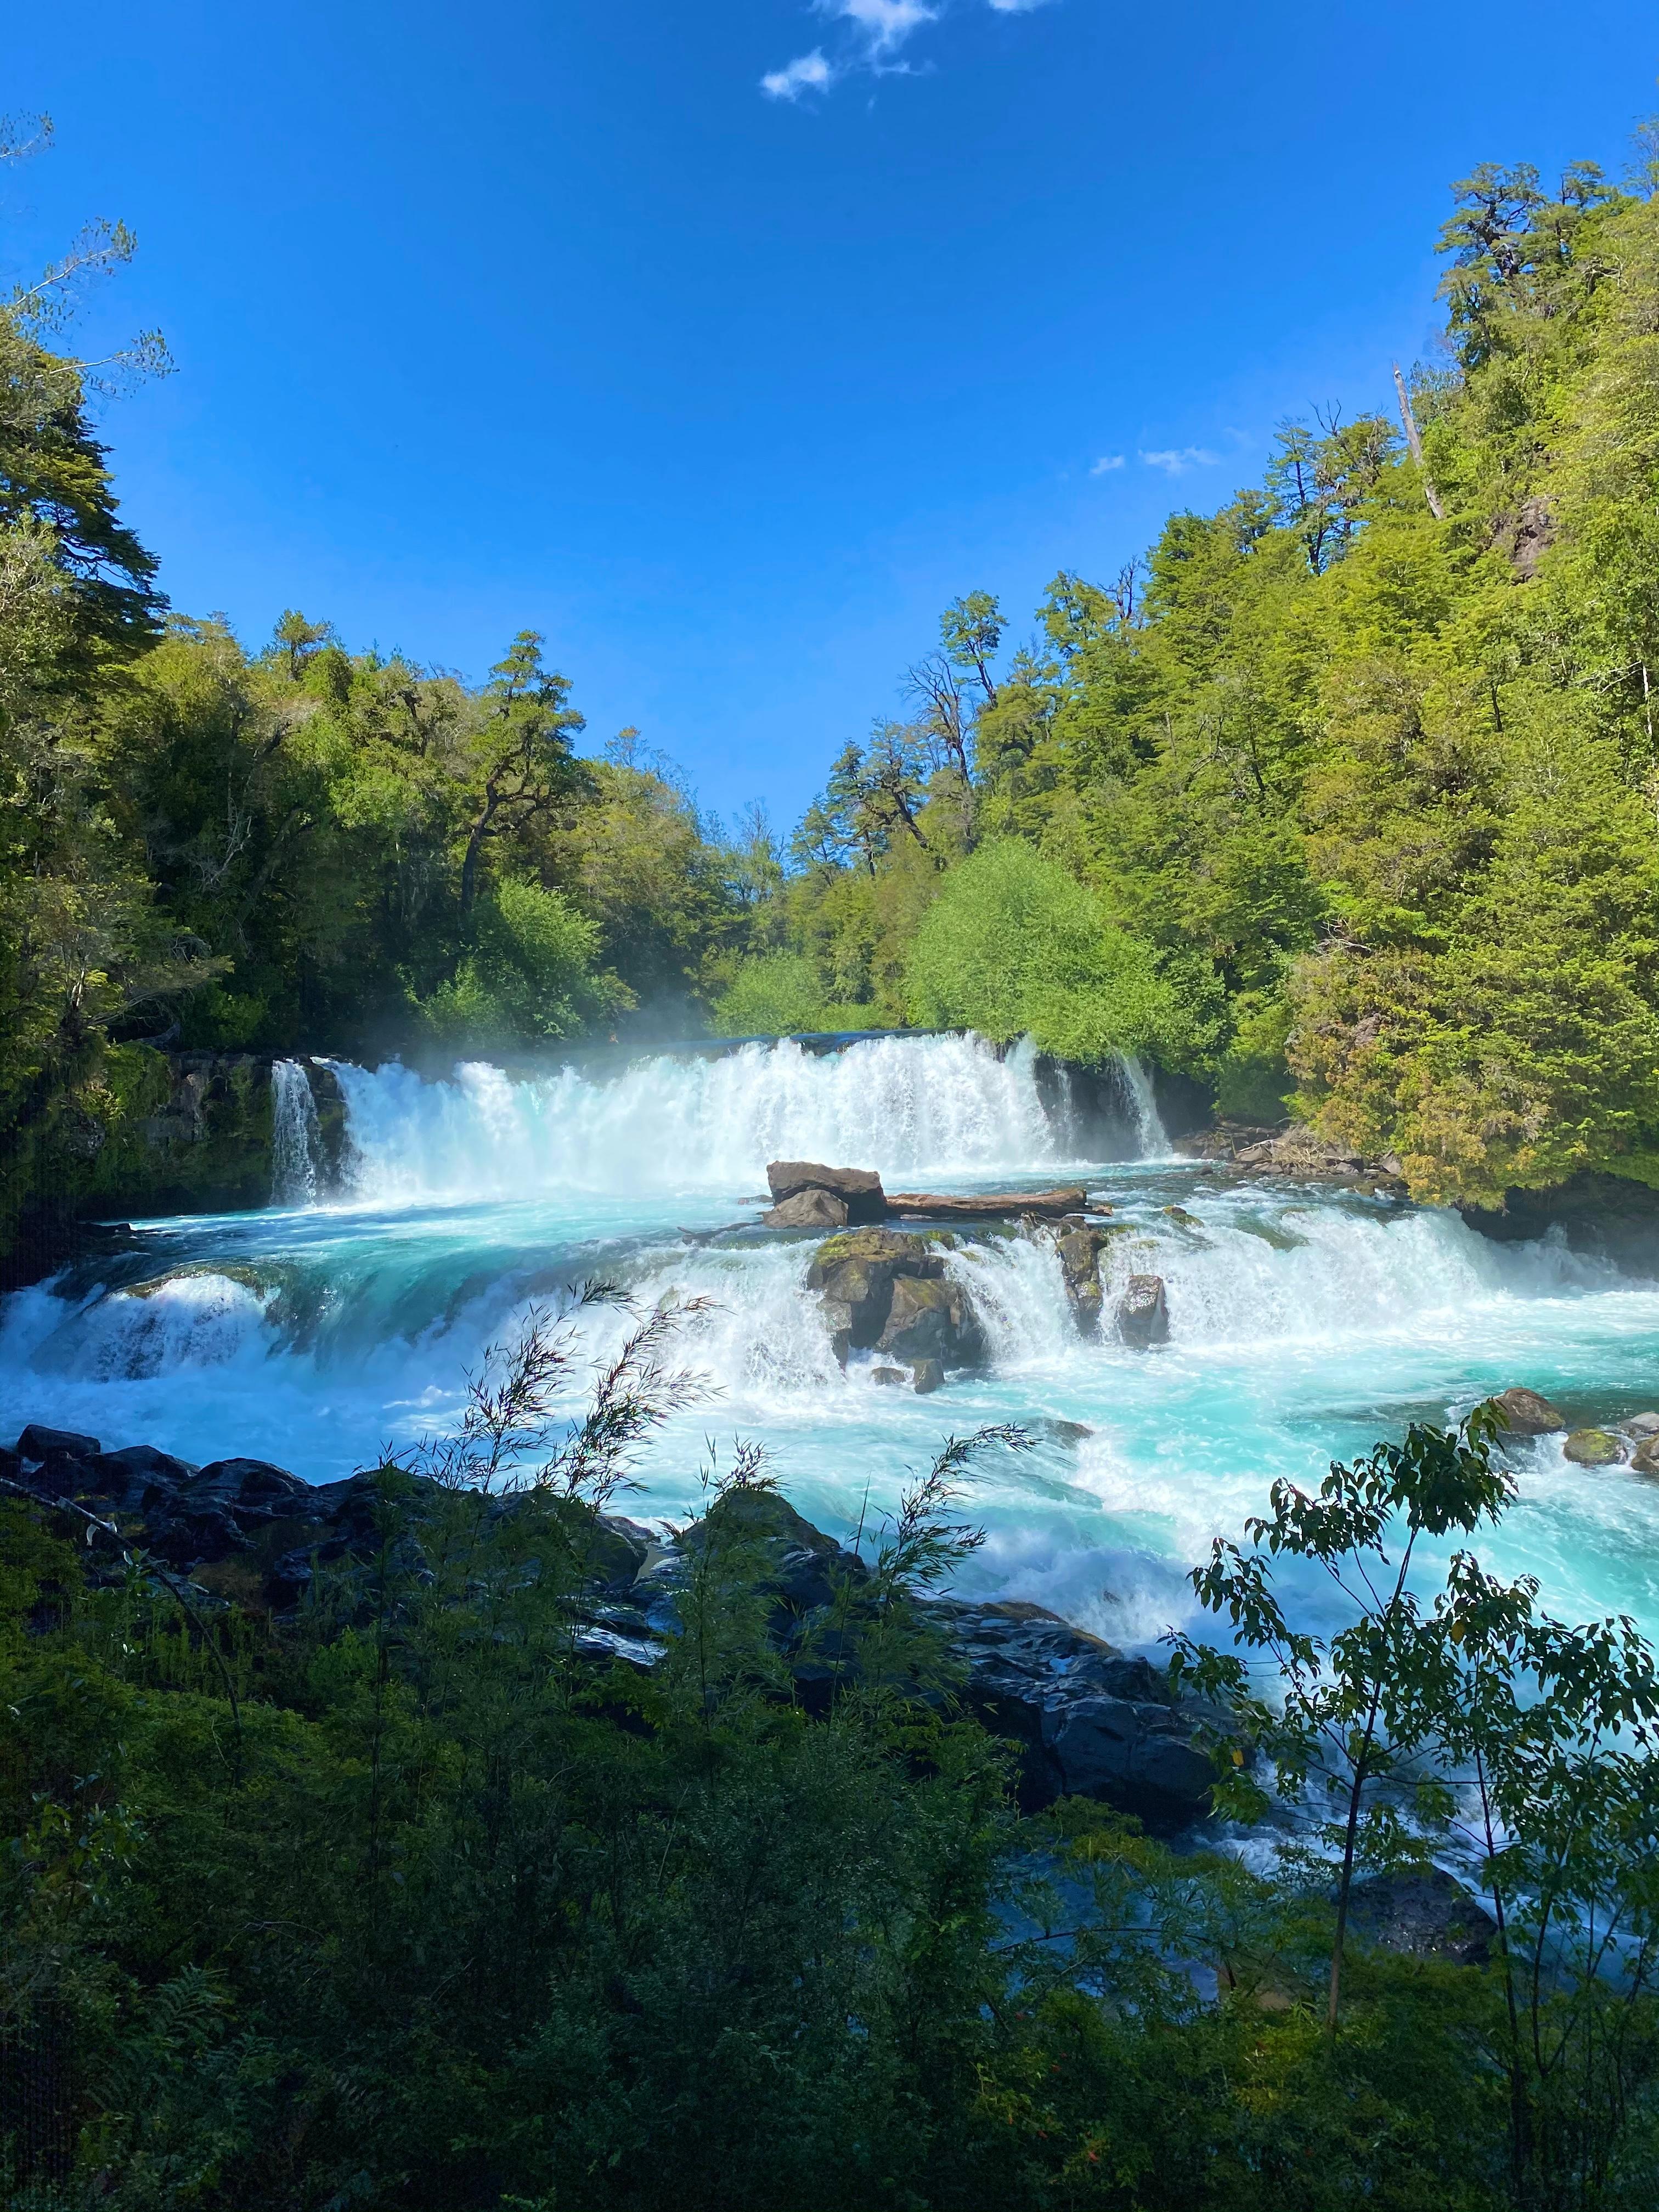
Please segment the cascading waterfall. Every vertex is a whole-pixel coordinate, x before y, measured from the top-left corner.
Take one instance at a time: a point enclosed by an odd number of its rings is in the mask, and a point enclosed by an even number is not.
[[[379,1202],[527,1196],[569,1190],[627,1193],[757,1189],[769,1158],[802,1158],[878,1169],[886,1179],[1038,1172],[1077,1161],[1077,1137],[1068,1113],[1045,1109],[1033,1049],[1023,1044],[1001,1055],[972,1035],[871,1039],[819,1055],[791,1041],[746,1045],[718,1059],[653,1057],[605,1080],[569,1066],[542,1077],[514,1078],[484,1062],[462,1064],[447,1081],[429,1083],[395,1063],[372,1072],[340,1066],[358,1198]],[[1127,1073],[1137,1128],[1163,1145],[1144,1074]]]
[[[289,1207],[313,1205],[318,1197],[319,1118],[309,1078],[303,1066],[290,1060],[276,1060],[271,1066],[272,1121],[272,1204]]]
[[[205,1460],[248,1453],[325,1480],[459,1418],[465,1376],[525,1318],[585,1279],[620,1284],[641,1306],[666,1293],[708,1301],[680,1348],[711,1395],[666,1424],[641,1459],[636,1511],[678,1517],[697,1510],[705,1437],[763,1442],[799,1509],[827,1528],[873,1527],[945,1436],[1002,1421],[1027,1425],[1040,1449],[986,1473],[972,1505],[991,1537],[968,1571],[972,1586],[1045,1603],[1121,1640],[1157,1635],[1191,1600],[1181,1571],[1261,1507],[1274,1478],[1306,1483],[1413,1419],[1443,1420],[1513,1381],[1545,1390],[1575,1420],[1612,1419],[1659,1401],[1659,1285],[1638,1283],[1552,1244],[1490,1244],[1452,1213],[1231,1176],[1172,1156],[1147,1078],[1130,1062],[1106,1084],[1069,1083],[1026,1047],[1000,1054],[971,1036],[871,1038],[816,1056],[794,1042],[520,1077],[478,1062],[431,1082],[401,1066],[331,1068],[346,1107],[342,1189],[333,1188],[307,1066],[279,1060],[272,1069],[273,1209],[136,1225],[131,1243],[0,1305],[0,1442],[30,1419]],[[931,1397],[881,1381],[876,1356],[838,1366],[820,1303],[806,1286],[812,1239],[724,1233],[737,1216],[753,1222],[769,1159],[792,1156],[878,1169],[890,1190],[1084,1179],[1112,1208],[1102,1265],[1109,1327],[1096,1339],[1077,1334],[1052,1241],[998,1231],[958,1237],[945,1260],[981,1318],[987,1361]],[[1619,1609],[1659,1627],[1659,1489],[1626,1468],[1578,1470],[1545,1437],[1520,1455],[1521,1503],[1486,1557],[1497,1571],[1538,1572],[1552,1604],[1577,1618]],[[1138,1355],[1114,1341],[1109,1319],[1129,1274],[1155,1272],[1167,1282],[1172,1338],[1164,1351]],[[593,1361],[613,1356],[628,1321],[602,1310],[582,1317],[572,1410]]]

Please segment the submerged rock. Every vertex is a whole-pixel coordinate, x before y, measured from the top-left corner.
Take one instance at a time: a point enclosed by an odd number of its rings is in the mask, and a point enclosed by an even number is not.
[[[1609,1431],[1595,1427],[1586,1427],[1571,1431],[1563,1447],[1565,1456],[1575,1464],[1594,1467],[1618,1463],[1625,1457],[1625,1449],[1618,1437]]]
[[[1116,1322],[1120,1339],[1128,1346],[1143,1350],[1166,1342],[1170,1333],[1164,1279],[1154,1274],[1132,1274],[1116,1308]]]
[[[1527,1437],[1565,1431],[1568,1426],[1565,1418],[1540,1395],[1522,1386],[1514,1386],[1498,1395],[1493,1401],[1502,1411],[1509,1433]]]
[[[944,1364],[938,1358],[924,1358],[915,1362],[912,1372],[912,1388],[917,1395],[929,1395],[944,1387],[945,1377]]]

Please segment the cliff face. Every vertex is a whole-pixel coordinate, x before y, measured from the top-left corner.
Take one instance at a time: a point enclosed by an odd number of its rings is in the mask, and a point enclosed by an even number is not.
[[[0,1166],[0,1286],[13,1286],[49,1273],[72,1250],[81,1224],[106,1218],[243,1208],[267,1204],[271,1192],[272,1111],[271,1060],[269,1055],[162,1053],[143,1044],[107,1047],[75,1083],[55,1090],[19,1116],[4,1138]]]

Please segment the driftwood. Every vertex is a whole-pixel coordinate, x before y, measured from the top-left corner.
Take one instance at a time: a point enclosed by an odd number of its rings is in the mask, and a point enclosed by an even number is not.
[[[889,1216],[951,1219],[1006,1219],[1028,1216],[1048,1219],[1085,1212],[1087,1194],[1084,1187],[1066,1187],[1036,1192],[1008,1192],[957,1194],[888,1194],[886,1202]]]

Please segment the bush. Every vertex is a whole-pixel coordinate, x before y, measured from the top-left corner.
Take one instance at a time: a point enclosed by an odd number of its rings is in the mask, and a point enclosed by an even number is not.
[[[752,959],[741,965],[729,987],[714,1004],[716,1028],[726,1036],[739,1036],[851,1030],[881,1025],[874,1007],[830,1002],[811,962],[799,954],[779,952]]]
[[[906,970],[912,1018],[926,1025],[969,1028],[1000,1043],[1028,1034],[1046,1050],[1085,1065],[1151,1048],[1174,1062],[1189,1059],[1200,1034],[1191,1000],[1163,972],[1150,948],[1108,921],[1093,893],[1018,839],[990,842],[949,875],[917,932]]]
[[[526,881],[504,883],[480,913],[475,948],[462,959],[453,981],[438,988],[422,1009],[428,1030],[441,1042],[462,1048],[508,1042],[529,1043],[573,1036],[632,1004],[632,995],[615,977],[595,969],[600,933],[596,924],[575,910],[559,893]]]

